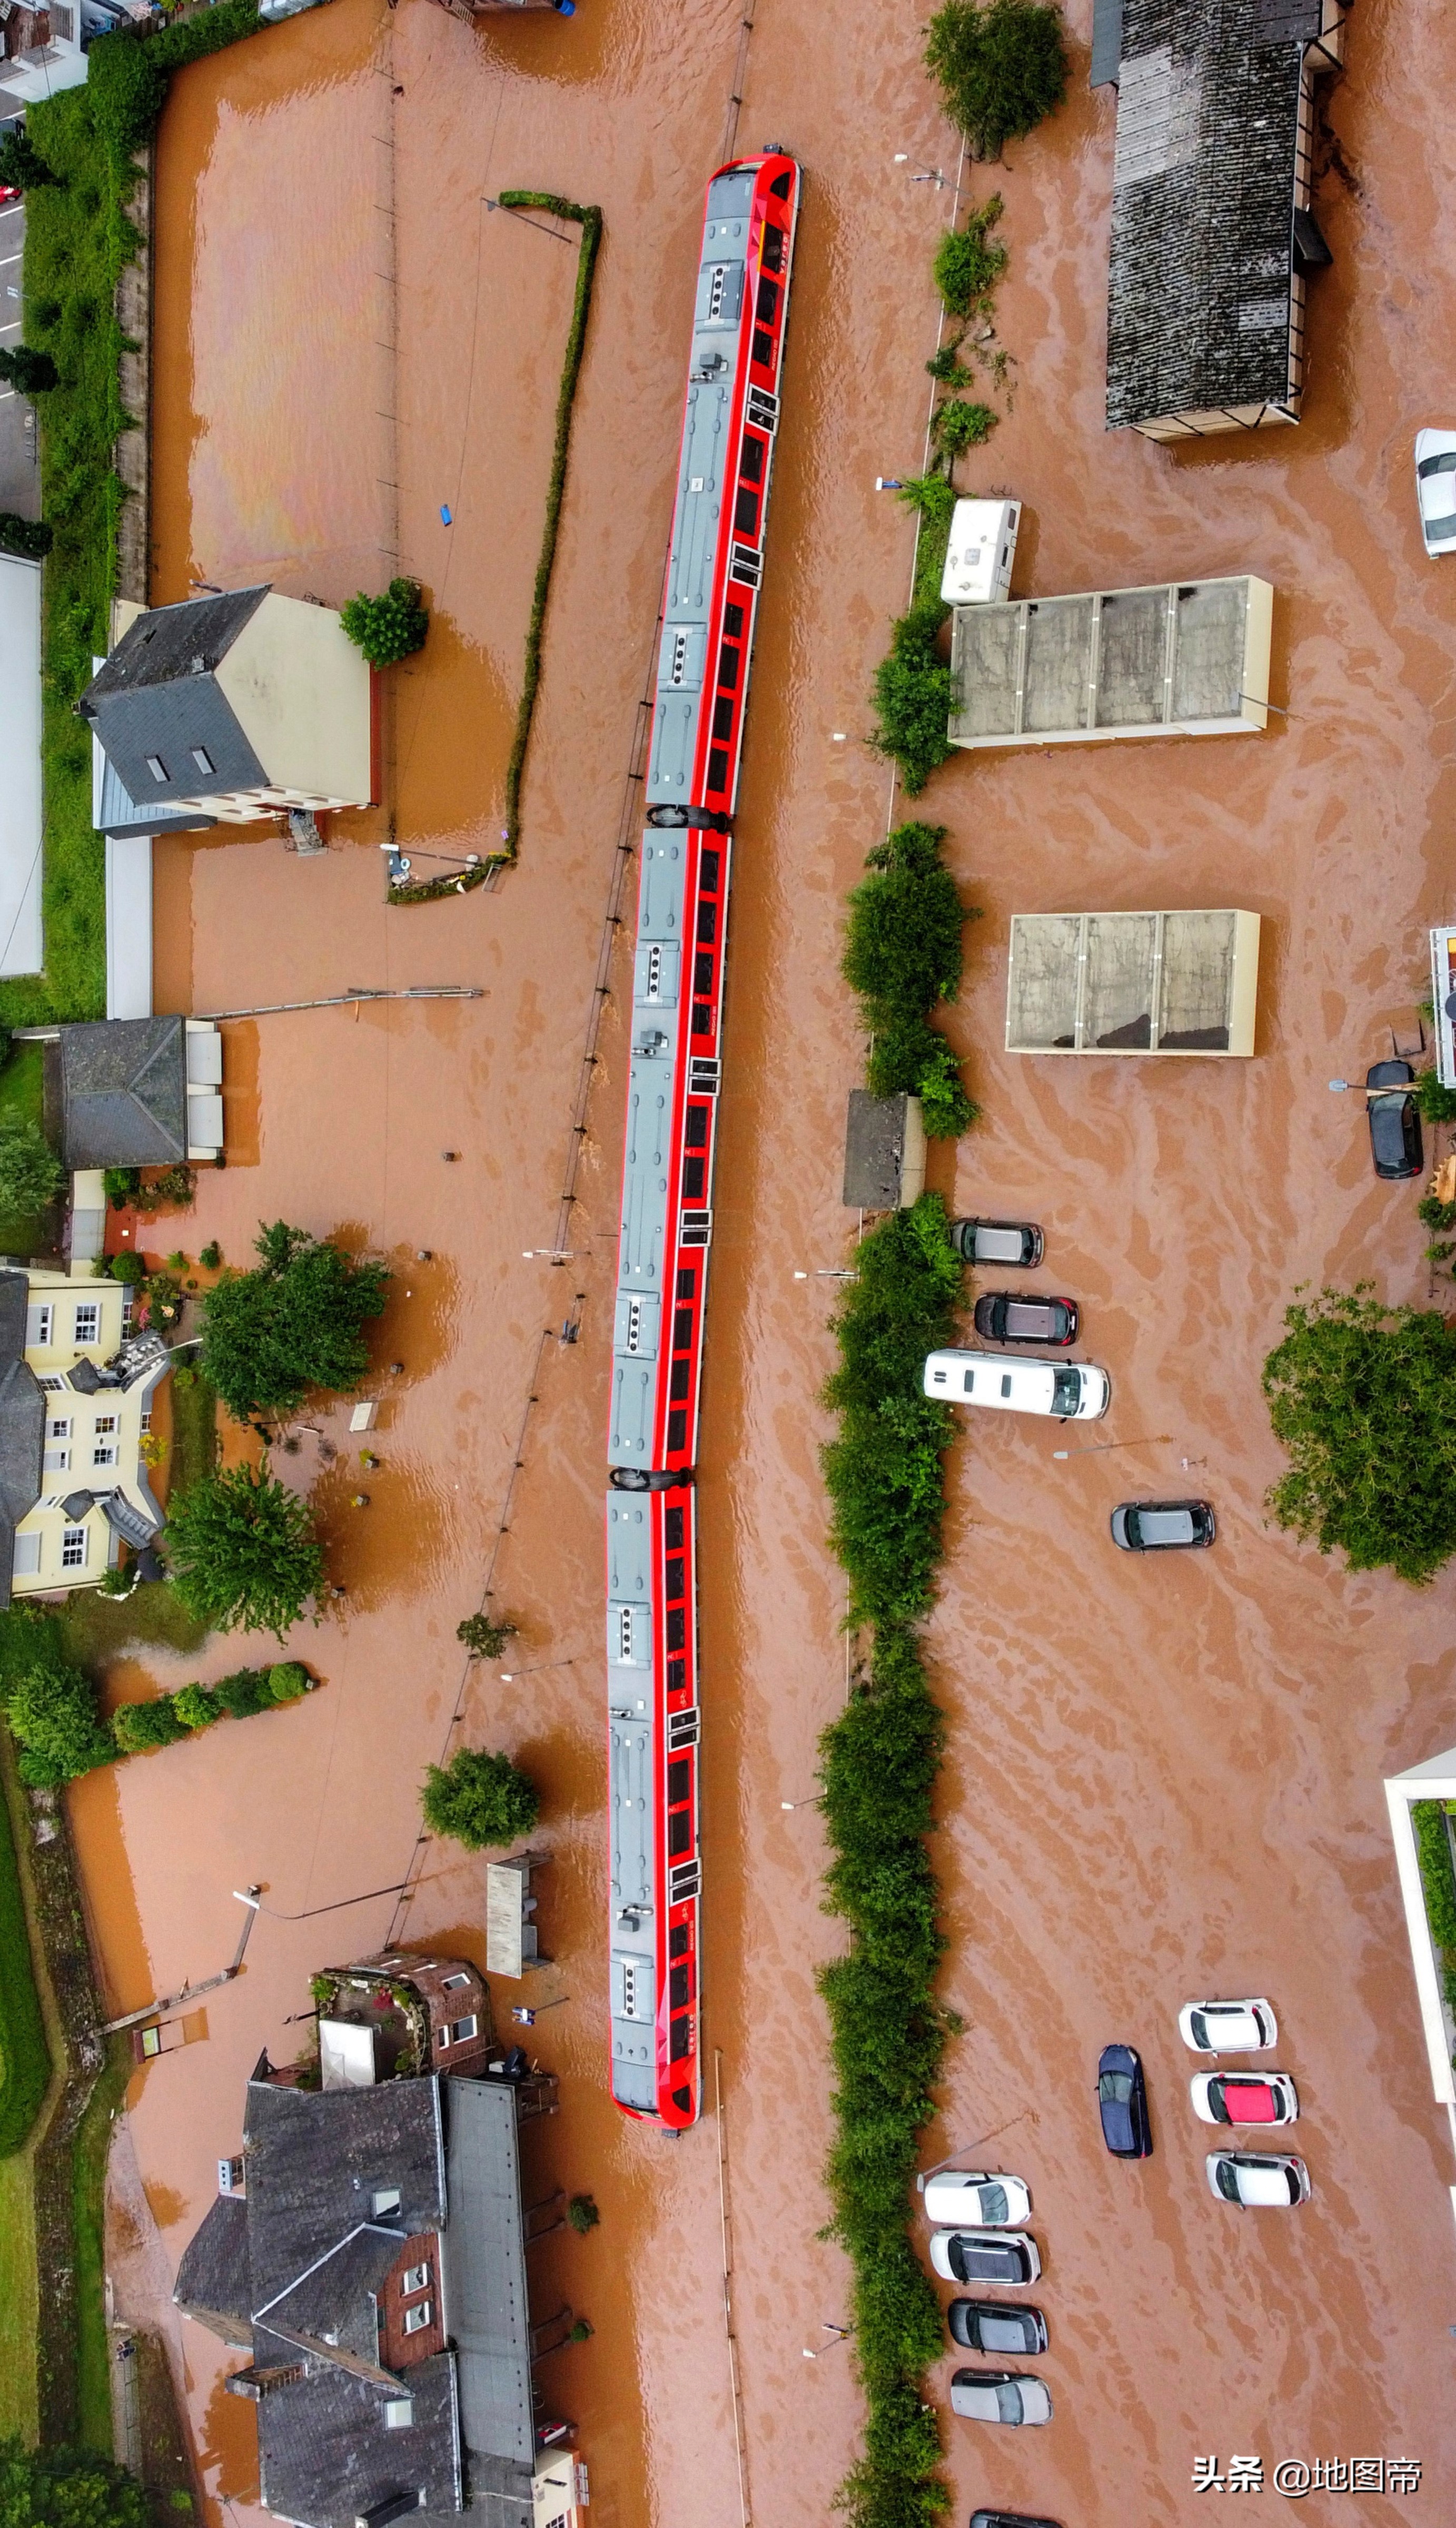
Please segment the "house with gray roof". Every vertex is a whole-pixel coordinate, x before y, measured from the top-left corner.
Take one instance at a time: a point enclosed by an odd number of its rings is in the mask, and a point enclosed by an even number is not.
[[[167,1016],[64,1025],[52,1030],[30,1030],[45,1041],[46,1116],[69,1171],[173,1165],[186,1161],[215,1161],[223,1151],[222,1036],[215,1022]]]
[[[554,2109],[554,2082],[480,2033],[489,2023],[489,1993],[477,1972],[462,1962],[396,1956],[334,1975],[337,2002],[363,2027],[373,2007],[411,2023],[370,2053],[324,2049],[321,2086],[303,2085],[296,2066],[276,2071],[263,2056],[246,2086],[241,2155],[220,2162],[220,2191],[180,2263],[174,2298],[184,2314],[250,2358],[223,2384],[256,2406],[261,2501],[299,2528],[384,2528],[406,2512],[440,2519],[469,2507],[485,2512],[488,2528],[517,2528],[532,2517],[537,2480],[572,2441],[571,2426],[547,2415],[534,2374],[543,2331],[531,2319],[520,2152],[522,2123]],[[461,1992],[470,2002],[469,2071],[436,2071],[441,2031],[460,2027]]]
[[[1107,423],[1164,442],[1299,421],[1304,390],[1307,282],[1329,258],[1312,209],[1316,80],[1342,65],[1346,0],[1121,0],[1119,21],[1104,11],[1098,30],[1104,78],[1116,42],[1118,97],[1108,311]]]

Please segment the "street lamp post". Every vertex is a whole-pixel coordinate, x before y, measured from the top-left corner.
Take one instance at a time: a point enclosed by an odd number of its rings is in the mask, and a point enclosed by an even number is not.
[[[947,180],[943,171],[912,161],[909,153],[897,152],[894,158],[895,165],[902,167],[913,167],[915,171],[909,180],[913,183],[930,183],[938,189],[943,189]]]

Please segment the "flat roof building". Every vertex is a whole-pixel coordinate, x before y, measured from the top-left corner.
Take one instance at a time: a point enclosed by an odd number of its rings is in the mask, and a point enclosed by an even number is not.
[[[957,747],[981,748],[1260,730],[1267,725],[1274,589],[1251,575],[955,608],[952,655],[958,702],[947,732]]]
[[[1299,421],[1304,383],[1306,288],[1309,274],[1330,258],[1311,212],[1316,79],[1341,65],[1347,0],[1122,0],[1109,287],[1107,424],[1166,441]]]
[[[1047,914],[1013,917],[1010,948],[1006,1048],[1011,1052],[1182,1056],[1253,1054],[1261,918],[1244,910],[1190,911]]]

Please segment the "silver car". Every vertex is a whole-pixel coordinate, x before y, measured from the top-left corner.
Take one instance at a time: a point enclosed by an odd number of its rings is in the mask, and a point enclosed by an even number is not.
[[[994,2370],[962,2369],[954,2374],[951,2390],[952,2410],[959,2416],[1014,2426],[1046,2424],[1052,2418],[1052,2399],[1042,2380],[1032,2375]]]
[[[1436,558],[1456,548],[1456,431],[1426,427],[1417,434],[1415,445],[1416,490],[1424,544],[1428,557]]]

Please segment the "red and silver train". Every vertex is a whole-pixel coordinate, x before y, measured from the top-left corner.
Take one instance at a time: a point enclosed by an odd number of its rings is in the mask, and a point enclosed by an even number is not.
[[[694,1476],[704,1322],[733,820],[759,587],[801,177],[794,159],[776,149],[721,168],[708,184],[646,785],[607,1459],[607,1659],[609,1744],[611,2071],[613,2095],[625,2112],[681,2130],[701,2113],[699,2020],[702,1898],[699,1812],[700,1696]]]

